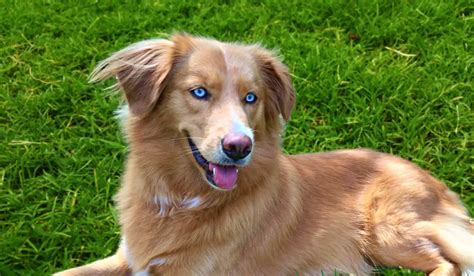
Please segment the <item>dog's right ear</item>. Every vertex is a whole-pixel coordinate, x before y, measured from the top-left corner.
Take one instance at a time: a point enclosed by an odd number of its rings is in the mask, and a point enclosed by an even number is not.
[[[173,62],[173,42],[163,39],[156,39],[143,41],[132,45],[115,53],[97,65],[91,75],[90,80],[92,82],[104,80],[116,75],[120,89],[124,91],[130,110],[134,115],[143,116],[152,110],[165,86],[167,77],[171,69]]]

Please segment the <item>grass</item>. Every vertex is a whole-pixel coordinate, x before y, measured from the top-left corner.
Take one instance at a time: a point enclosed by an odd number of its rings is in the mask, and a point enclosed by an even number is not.
[[[259,42],[268,47],[278,49],[291,70],[298,97],[297,105],[287,129],[284,146],[287,153],[323,151],[341,148],[367,147],[404,157],[431,171],[457,192],[472,215],[474,211],[474,98],[472,78],[473,50],[473,4],[469,1],[318,1],[209,1],[204,4],[191,1],[70,1],[18,1],[0,0],[0,19],[0,268],[0,275],[41,275],[101,258],[113,253],[118,243],[119,233],[112,198],[118,186],[126,149],[112,114],[119,100],[103,92],[104,86],[88,85],[87,78],[95,64],[113,51],[145,38],[162,37],[179,30],[229,41]],[[406,270],[383,270],[384,274],[415,274]]]

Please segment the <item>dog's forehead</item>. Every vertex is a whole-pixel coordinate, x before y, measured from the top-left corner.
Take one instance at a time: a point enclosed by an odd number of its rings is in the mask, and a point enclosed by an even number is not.
[[[197,44],[195,49],[189,59],[189,63],[190,67],[196,70],[204,70],[214,74],[224,74],[229,73],[233,75],[237,75],[241,78],[247,79],[253,82],[256,75],[256,65],[251,53],[248,51],[248,47],[226,43],[222,43],[213,41],[202,41],[201,43]]]
[[[194,70],[214,70],[220,72],[226,71],[226,65],[224,56],[220,48],[213,45],[203,46],[199,45],[201,46],[196,47],[192,53],[189,57],[188,65]]]

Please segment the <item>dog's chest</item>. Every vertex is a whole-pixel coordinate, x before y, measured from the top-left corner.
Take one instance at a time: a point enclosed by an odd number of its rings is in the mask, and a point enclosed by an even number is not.
[[[222,259],[230,260],[232,257],[232,247],[229,242],[224,246],[209,245],[198,248],[189,248],[183,247],[174,252],[161,253],[168,251],[158,246],[151,251],[146,255],[138,254],[141,256],[133,255],[133,249],[129,247],[124,237],[123,245],[128,265],[133,269],[134,275],[138,275],[142,276],[147,275],[220,275],[231,270],[231,266],[229,266],[229,262],[222,262]]]
[[[201,202],[200,198],[192,198],[173,203],[163,198],[153,198],[153,205],[148,204],[146,208],[133,208],[122,210],[121,215],[123,238],[122,244],[130,267],[136,272],[145,275],[157,275],[163,273],[167,274],[200,275],[218,274],[228,269],[223,265],[228,265],[235,254],[231,254],[237,246],[233,239],[228,239],[233,235],[222,228],[216,227],[215,219],[205,215],[199,210]],[[228,260],[224,263],[217,261],[223,259]]]

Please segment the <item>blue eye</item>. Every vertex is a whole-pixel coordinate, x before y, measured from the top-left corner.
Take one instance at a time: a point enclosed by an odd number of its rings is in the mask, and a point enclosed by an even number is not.
[[[201,87],[191,90],[192,95],[196,98],[200,100],[204,100],[208,98],[209,96],[209,92],[204,88]]]
[[[245,98],[245,102],[248,104],[252,104],[256,102],[257,98],[257,96],[252,92],[248,92]]]

